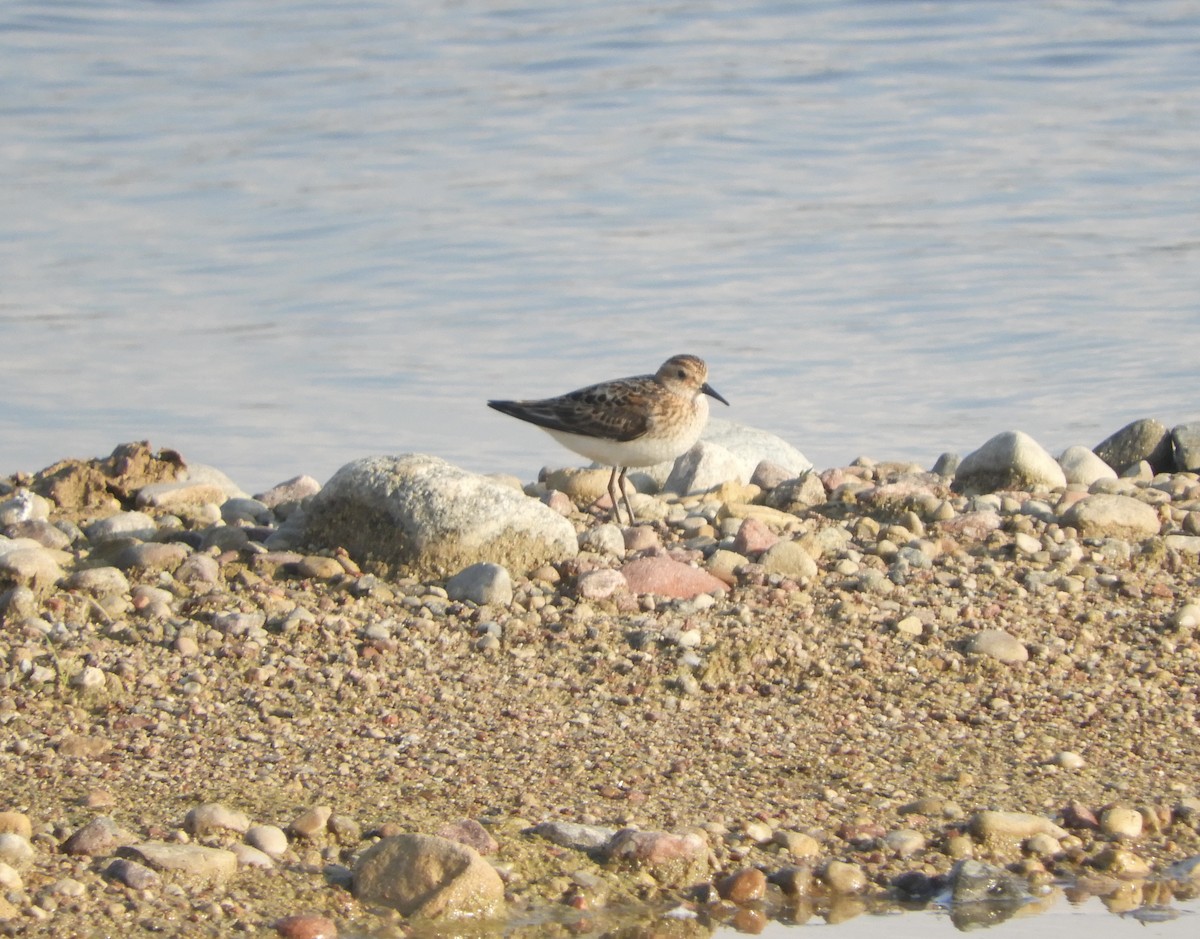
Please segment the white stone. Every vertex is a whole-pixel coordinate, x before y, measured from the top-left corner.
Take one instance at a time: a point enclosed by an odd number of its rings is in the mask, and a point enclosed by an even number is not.
[[[742,466],[729,450],[720,445],[702,439],[676,460],[674,466],[663,487],[665,491],[682,495],[708,491],[730,481],[736,481],[741,478]]]
[[[366,458],[344,466],[309,503],[305,512],[307,539],[318,545],[342,545],[359,561],[374,560],[411,569],[414,573],[444,575],[481,561],[494,562],[518,574],[577,555],[576,531],[570,522],[542,503],[483,476],[463,470],[439,458],[420,454],[408,455]]]
[[[1002,490],[1015,490],[1056,489],[1066,487],[1066,477],[1056,460],[1029,435],[1019,431],[1010,431],[996,435],[962,460],[954,476],[954,490],[972,493],[987,493]]]
[[[1074,483],[1090,486],[1099,479],[1117,479],[1117,473],[1089,448],[1077,445],[1067,448],[1059,458],[1058,462],[1064,473],[1067,483]]]

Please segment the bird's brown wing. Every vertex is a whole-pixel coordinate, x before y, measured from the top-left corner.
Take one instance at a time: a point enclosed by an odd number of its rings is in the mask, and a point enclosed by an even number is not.
[[[643,436],[650,428],[650,399],[639,387],[640,379],[626,382],[610,382],[585,388],[554,398],[530,401],[488,401],[489,406],[503,413],[548,429],[614,441],[630,441]]]

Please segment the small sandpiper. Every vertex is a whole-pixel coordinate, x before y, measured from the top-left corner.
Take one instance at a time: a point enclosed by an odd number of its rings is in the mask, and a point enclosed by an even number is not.
[[[494,400],[487,402],[491,408],[540,427],[567,448],[598,463],[612,467],[608,488],[616,521],[620,522],[618,490],[624,500],[631,526],[635,519],[624,487],[627,468],[648,466],[675,459],[693,446],[708,421],[708,395],[728,406],[728,402],[707,383],[708,367],[699,357],[684,354],[671,357],[652,375],[643,375],[603,382],[548,399],[520,401]]]

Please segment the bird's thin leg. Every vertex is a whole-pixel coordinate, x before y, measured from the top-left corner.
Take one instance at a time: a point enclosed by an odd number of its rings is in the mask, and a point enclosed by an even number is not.
[[[635,519],[625,486],[627,469],[623,467],[620,473],[618,487],[625,503],[630,525],[632,527],[635,523]]]
[[[612,511],[618,525],[621,525],[620,509],[620,505],[617,493],[617,483],[619,468],[614,466],[611,473],[607,488],[612,504]]]

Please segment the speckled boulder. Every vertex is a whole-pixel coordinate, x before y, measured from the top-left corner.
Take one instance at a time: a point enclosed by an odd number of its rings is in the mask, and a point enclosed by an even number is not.
[[[311,543],[324,547],[344,546],[357,561],[373,561],[425,575],[446,576],[478,562],[497,563],[516,573],[575,556],[578,549],[573,525],[544,504],[492,479],[462,469],[434,456],[408,454],[399,456],[366,458],[346,465],[311,500],[306,511],[306,536]]]
[[[1056,489],[1066,486],[1066,478],[1057,461],[1029,435],[1019,431],[1010,431],[996,435],[962,460],[956,471],[952,487],[956,492],[975,493],[986,493],[1004,490],[1019,490],[1030,491],[1040,488]]]

